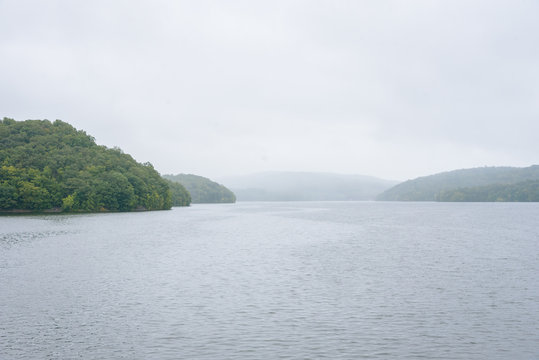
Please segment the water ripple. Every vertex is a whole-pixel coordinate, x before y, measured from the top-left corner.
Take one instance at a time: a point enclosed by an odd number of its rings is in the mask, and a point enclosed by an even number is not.
[[[299,203],[261,203],[219,207],[206,205],[165,212],[74,216],[52,221],[42,218],[0,219],[0,359],[74,358],[95,359],[421,359],[530,359],[538,357],[539,329],[538,242],[539,230],[536,224],[539,206],[487,204]]]

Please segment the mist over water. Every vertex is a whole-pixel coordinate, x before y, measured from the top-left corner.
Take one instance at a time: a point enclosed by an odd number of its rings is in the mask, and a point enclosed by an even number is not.
[[[286,203],[240,203],[233,205],[199,205],[159,212],[79,215],[0,217],[0,359],[80,358],[89,359],[268,359],[272,358],[385,359],[391,358],[482,359],[531,359],[539,356],[539,293],[538,204],[485,203],[481,204],[434,203],[294,202]]]

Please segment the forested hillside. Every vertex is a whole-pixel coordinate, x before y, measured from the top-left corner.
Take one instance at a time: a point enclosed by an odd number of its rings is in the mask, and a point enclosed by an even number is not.
[[[190,174],[179,174],[177,175],[164,175],[163,177],[173,182],[179,183],[183,185],[191,195],[191,199],[193,203],[234,203],[236,200],[235,194],[224,186],[204,177]]]
[[[37,211],[52,209],[59,211],[122,211],[170,209],[173,202],[169,185],[149,163],[143,164],[138,163],[129,155],[116,148],[110,149],[96,144],[94,138],[62,121],[32,120],[18,122],[12,119],[5,118],[0,123],[0,211],[28,210]],[[175,199],[176,203],[189,204],[188,193],[182,199]]]
[[[506,167],[487,167],[458,170],[436,174],[407,181],[397,185],[386,191],[377,197],[378,200],[407,201],[535,201],[533,200],[513,200],[518,199],[531,199],[536,197],[533,192],[536,187],[533,181],[539,181],[539,164],[524,168]]]

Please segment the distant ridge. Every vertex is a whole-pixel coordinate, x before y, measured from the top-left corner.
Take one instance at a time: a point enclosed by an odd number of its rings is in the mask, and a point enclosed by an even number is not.
[[[539,164],[524,168],[512,167],[487,167],[455,170],[409,180],[399,184],[387,190],[378,196],[376,200],[397,201],[535,201],[539,196],[535,182],[539,180]]]
[[[163,178],[182,185],[187,189],[191,196],[192,203],[234,203],[236,200],[234,193],[224,186],[204,177],[191,174],[178,174],[176,175],[163,175]]]
[[[223,178],[220,181],[232,190],[236,195],[238,201],[315,201],[372,200],[379,194],[397,183],[396,181],[385,180],[369,176],[359,175],[348,175],[329,173],[303,172],[262,172],[248,175]]]

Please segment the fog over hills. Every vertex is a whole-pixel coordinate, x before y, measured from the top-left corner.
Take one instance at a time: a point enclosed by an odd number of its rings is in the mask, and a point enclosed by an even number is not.
[[[218,180],[232,190],[236,195],[238,201],[314,201],[319,200],[323,201],[358,200],[373,200],[377,195],[395,185],[397,181],[386,180],[364,175],[351,175],[328,173],[304,172],[261,172],[247,175],[222,178]]]

